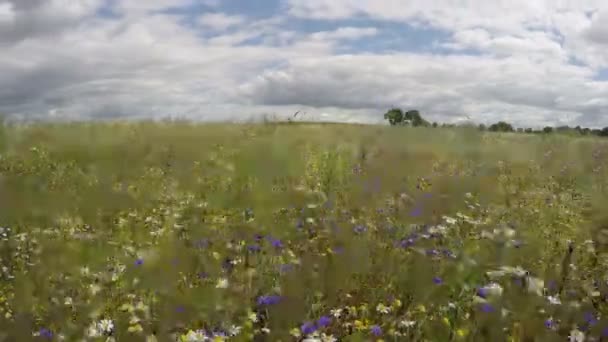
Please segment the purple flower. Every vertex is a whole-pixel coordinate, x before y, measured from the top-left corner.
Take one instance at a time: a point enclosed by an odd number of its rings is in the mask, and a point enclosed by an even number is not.
[[[411,216],[417,217],[421,215],[422,215],[422,208],[420,207],[415,207],[410,213]]]
[[[363,232],[367,231],[367,227],[363,225],[356,225],[354,228],[354,232],[358,234],[365,233]]]
[[[433,280],[434,283],[438,285],[442,284],[443,282],[443,280],[439,277],[434,277]]]
[[[440,252],[435,249],[430,249],[426,250],[426,252],[427,256],[438,256]]]
[[[274,247],[278,249],[284,248],[283,247],[283,243],[278,239],[270,238],[271,244]]]
[[[382,335],[382,330],[380,326],[376,325],[373,325],[370,330],[373,335],[378,336]]]
[[[176,312],[181,313],[185,311],[185,308],[183,306],[179,306],[176,308]]]
[[[135,265],[137,265],[138,266],[143,264],[143,260],[142,258],[138,258],[137,260],[136,258]]]
[[[303,228],[304,226],[304,222],[303,220],[299,218],[296,223],[296,228],[299,229]]]
[[[494,312],[495,310],[493,306],[491,304],[487,303],[483,303],[480,308],[482,312],[489,313]]]
[[[481,287],[477,289],[476,293],[479,297],[486,298],[487,298],[488,292],[487,294],[487,289],[483,287]]]
[[[553,319],[551,318],[547,318],[544,323],[545,327],[549,329],[553,329],[555,327],[555,323]]]
[[[262,249],[261,248],[258,244],[256,244],[248,246],[248,250],[251,252],[258,252]]]
[[[293,264],[284,264],[279,266],[279,272],[282,273],[286,273],[292,270],[293,270],[294,266]]]
[[[327,316],[321,316],[317,322],[317,326],[321,328],[324,328],[330,325],[331,323],[331,318]]]
[[[47,339],[52,339],[53,335],[52,331],[46,328],[41,328],[39,331],[40,336]]]
[[[274,305],[279,303],[281,299],[281,297],[276,295],[269,295],[267,296],[260,296],[257,301],[257,304],[261,306],[265,306]]]
[[[332,249],[334,253],[339,254],[340,254],[344,252],[344,248],[340,246],[335,246],[337,247],[333,247],[333,249]]]
[[[301,330],[303,334],[307,335],[311,334],[316,331],[316,329],[315,325],[311,322],[306,322],[301,326]]]

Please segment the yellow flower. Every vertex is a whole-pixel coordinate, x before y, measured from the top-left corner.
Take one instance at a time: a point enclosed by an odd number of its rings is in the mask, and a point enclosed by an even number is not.
[[[442,321],[445,325],[449,327],[450,325],[451,327],[451,324],[448,318],[447,317],[443,317]]]
[[[461,328],[456,330],[456,334],[459,338],[463,338],[467,336],[469,332],[468,333],[468,329],[464,328]]]
[[[301,337],[301,334],[299,329],[298,328],[294,328],[290,330],[290,334],[295,337],[297,338]]]
[[[402,306],[402,302],[398,299],[395,299],[393,302],[393,307],[398,308],[400,308]]]

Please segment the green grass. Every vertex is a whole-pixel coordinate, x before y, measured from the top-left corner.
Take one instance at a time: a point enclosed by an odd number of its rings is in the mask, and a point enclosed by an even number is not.
[[[554,135],[492,134],[464,128],[442,129],[352,125],[278,124],[250,125],[167,123],[139,123],[62,124],[3,128],[0,132],[0,253],[0,341],[57,340],[114,340],[121,341],[195,339],[197,333],[232,330],[234,341],[301,341],[312,322],[318,340],[363,341],[560,341],[580,331],[590,340],[606,340],[608,281],[606,198],[608,144],[602,139]]]

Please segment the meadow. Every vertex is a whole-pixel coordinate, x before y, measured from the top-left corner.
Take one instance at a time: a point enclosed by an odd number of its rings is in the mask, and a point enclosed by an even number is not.
[[[134,123],[55,124],[2,127],[0,133],[0,341],[546,341],[608,341],[608,214],[608,140],[592,137],[481,132],[467,128],[419,128],[352,125],[292,124],[205,124],[140,122]]]

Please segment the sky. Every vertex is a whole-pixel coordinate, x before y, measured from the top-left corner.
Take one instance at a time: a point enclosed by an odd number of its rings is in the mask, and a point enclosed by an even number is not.
[[[7,118],[22,120],[74,120],[140,118],[160,119],[170,117],[204,121],[249,120],[270,116],[285,118],[300,110],[303,119],[345,122],[381,123],[383,113],[393,107],[419,110],[427,120],[448,123],[470,122],[490,124],[503,119],[519,127],[578,125],[594,128],[608,126],[608,3],[601,0],[153,0],[0,0],[0,110]]]

